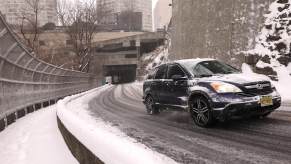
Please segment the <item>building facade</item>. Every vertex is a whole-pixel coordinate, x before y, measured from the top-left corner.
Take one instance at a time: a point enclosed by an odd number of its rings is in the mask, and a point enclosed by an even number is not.
[[[268,12],[270,5],[275,0],[194,0],[173,0],[172,35],[172,45],[170,57],[174,59],[195,58],[199,57],[201,58],[208,57],[217,58],[237,66],[240,67],[242,62],[244,62],[244,55],[243,51],[247,51],[253,49],[255,45],[256,38],[264,25],[265,16]]]
[[[172,5],[172,0],[158,0],[156,5],[154,9],[154,28],[155,30],[160,29],[162,29],[169,25],[172,15],[172,8],[171,3]]]
[[[136,14],[133,14],[133,18],[129,19],[134,20],[135,24],[139,24],[140,22],[140,25],[134,25],[137,26],[141,26],[140,30],[147,31],[152,31],[153,26],[152,19],[152,1],[150,0],[97,0],[97,5],[102,5],[102,7],[106,8],[106,10],[110,11],[110,14],[105,18],[105,22],[108,23],[113,24],[117,24],[122,23],[120,24],[125,24],[127,23],[125,19],[121,18],[125,16],[121,16],[122,12],[127,11],[131,11]]]
[[[29,5],[28,4],[29,1],[33,2],[33,0],[1,0],[0,6],[0,10],[3,15],[5,15],[6,19],[7,22],[12,25],[20,25],[23,15],[27,16],[32,14],[32,10],[33,8]],[[39,18],[39,26],[42,26],[47,23],[53,23],[57,24],[58,23],[57,12],[57,0],[40,0],[39,5],[39,11],[40,9]]]

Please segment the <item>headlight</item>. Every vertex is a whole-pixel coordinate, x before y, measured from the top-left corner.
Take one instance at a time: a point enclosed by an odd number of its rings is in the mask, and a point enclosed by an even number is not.
[[[231,84],[222,82],[212,82],[211,85],[216,92],[221,93],[235,93],[242,92],[242,90],[235,86]]]

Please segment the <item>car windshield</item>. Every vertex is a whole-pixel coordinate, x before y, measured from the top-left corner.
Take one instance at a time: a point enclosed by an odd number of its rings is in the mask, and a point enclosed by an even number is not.
[[[216,60],[213,60],[209,61],[203,61],[198,63],[193,63],[192,67],[190,63],[187,63],[189,71],[191,71],[192,72],[194,76],[205,77],[207,77],[220,74],[229,74],[241,72],[239,70],[231,66],[224,63],[220,62]]]

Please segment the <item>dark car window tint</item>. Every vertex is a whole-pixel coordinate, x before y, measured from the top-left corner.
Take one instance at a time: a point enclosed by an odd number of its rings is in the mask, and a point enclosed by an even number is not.
[[[228,65],[221,62],[215,61],[206,61],[198,64],[197,65],[194,70],[194,74],[197,75],[205,75],[222,74],[229,74],[238,72],[240,71]]]
[[[170,67],[169,65],[168,74],[167,78],[170,79],[171,79],[173,75],[179,75],[183,77],[185,76],[185,74],[181,68],[177,65],[171,65]]]
[[[196,76],[197,75],[211,75],[214,73],[212,72],[206,68],[202,65],[200,64],[198,64],[194,70]]]
[[[165,79],[167,69],[166,65],[162,65],[164,66],[160,66],[157,71],[155,77],[155,79]]]

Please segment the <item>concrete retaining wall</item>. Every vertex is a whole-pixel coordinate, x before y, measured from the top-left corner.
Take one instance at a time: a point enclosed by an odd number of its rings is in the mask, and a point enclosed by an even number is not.
[[[74,157],[78,160],[80,164],[105,164],[97,157],[87,148],[70,132],[67,129],[57,115],[58,127],[67,145]]]
[[[264,14],[268,14],[269,4],[275,0],[173,0],[172,37],[172,47],[171,51],[172,55],[170,55],[173,59],[194,58],[198,57],[202,58],[207,57],[218,58],[238,66],[244,61],[244,57],[241,51],[253,49],[255,45],[255,39],[263,25],[264,19]]]

